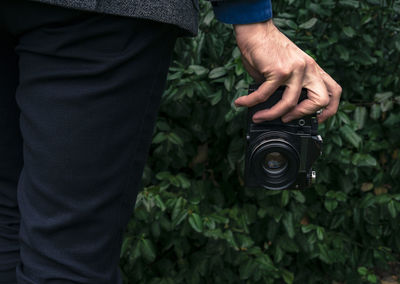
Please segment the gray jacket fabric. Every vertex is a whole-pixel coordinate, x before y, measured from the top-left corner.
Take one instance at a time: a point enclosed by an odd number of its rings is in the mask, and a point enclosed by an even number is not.
[[[181,36],[193,36],[197,35],[198,29],[198,15],[199,7],[198,0],[32,0],[39,2],[71,8],[88,11],[131,17],[148,19],[175,25],[182,29]]]

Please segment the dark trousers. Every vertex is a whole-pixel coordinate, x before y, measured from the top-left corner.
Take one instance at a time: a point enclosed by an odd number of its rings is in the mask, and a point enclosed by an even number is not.
[[[0,5],[0,283],[58,284],[71,283],[111,284],[122,283],[118,266],[122,235],[132,213],[152,135],[154,123],[166,79],[172,51],[178,32],[174,26],[151,21],[85,12],[19,0],[1,0]]]

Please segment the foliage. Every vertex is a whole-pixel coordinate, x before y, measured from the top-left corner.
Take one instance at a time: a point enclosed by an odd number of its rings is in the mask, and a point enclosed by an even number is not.
[[[274,2],[274,21],[279,28],[304,50],[316,59],[320,65],[343,86],[342,102],[337,115],[321,125],[320,131],[324,139],[324,152],[317,165],[318,183],[313,187],[303,191],[270,192],[263,190],[250,190],[243,187],[244,137],[244,109],[236,109],[232,103],[235,98],[244,94],[251,79],[243,69],[239,51],[235,45],[232,27],[216,22],[209,3],[201,2],[202,14],[199,35],[195,38],[182,38],[178,41],[155,131],[151,152],[143,179],[144,190],[138,196],[134,217],[129,223],[121,253],[121,268],[127,283],[327,283],[334,281],[350,283],[377,283],[380,276],[399,260],[400,244],[400,159],[399,155],[400,141],[400,1],[356,0],[283,0]]]

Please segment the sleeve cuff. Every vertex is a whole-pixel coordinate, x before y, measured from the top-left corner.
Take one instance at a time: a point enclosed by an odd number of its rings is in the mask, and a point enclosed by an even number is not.
[[[220,21],[224,23],[231,24],[245,24],[261,22],[265,21],[272,18],[272,6],[270,0],[234,0],[232,1],[213,2],[213,7],[216,18]]]

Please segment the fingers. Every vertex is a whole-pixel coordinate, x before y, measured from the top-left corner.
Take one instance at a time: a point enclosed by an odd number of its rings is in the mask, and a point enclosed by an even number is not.
[[[269,81],[265,81],[257,90],[250,94],[246,96],[239,97],[239,98],[235,100],[235,105],[238,106],[242,106],[251,107],[267,100],[272,93],[276,91],[276,90],[279,86],[279,82]]]
[[[315,70],[318,76],[313,76],[312,80],[309,80],[310,83],[305,85],[308,90],[308,98],[295,107],[294,109],[282,117],[282,121],[286,123],[294,119],[297,119],[304,116],[312,114],[321,109],[325,108],[323,112],[318,117],[319,124],[336,113],[339,105],[342,89],[328,74],[324,72],[322,68],[315,64]]]
[[[339,106],[342,90],[341,86],[334,81],[328,74],[322,71],[321,75],[327,88],[330,99],[329,103],[322,113],[318,116],[318,122],[321,123],[325,121],[328,118],[334,115],[337,111]]]
[[[308,99],[303,100],[302,102],[297,105],[294,109],[282,117],[282,122],[286,123],[292,120],[300,118],[304,116],[312,114],[323,108],[329,104],[329,97],[327,91],[320,93],[319,94],[313,91],[309,90],[308,91]]]
[[[296,106],[300,96],[302,87],[301,84],[291,84],[286,87],[281,100],[278,101],[272,108],[259,111],[253,115],[253,122],[258,123],[267,120],[272,120],[277,118],[292,110]]]

